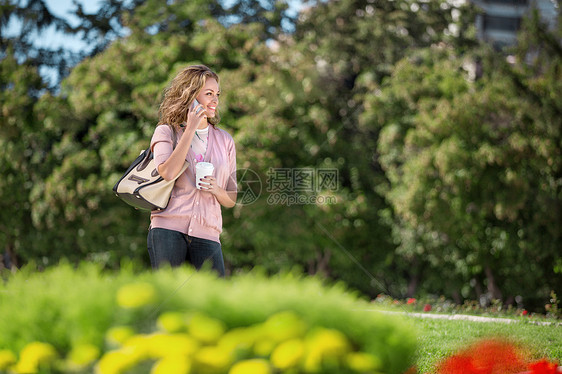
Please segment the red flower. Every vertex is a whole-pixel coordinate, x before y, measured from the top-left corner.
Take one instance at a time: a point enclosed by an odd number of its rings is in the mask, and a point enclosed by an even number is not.
[[[518,373],[524,371],[526,366],[519,351],[514,346],[507,342],[492,339],[479,342],[471,346],[467,349],[445,360],[438,368],[438,374],[501,374]]]
[[[432,310],[432,306],[429,304],[425,304],[424,308],[423,309],[424,312],[428,312]]]
[[[465,354],[458,354],[446,360],[439,368],[438,373],[441,374],[461,374],[459,373],[468,374],[480,374],[484,373],[476,368],[471,357]]]
[[[528,315],[528,311],[527,310],[523,310],[522,314],[523,316],[527,316]]]
[[[402,374],[416,374],[417,372],[417,368],[414,366],[410,368],[405,372]]]
[[[416,303],[416,299],[414,298],[408,298],[407,300],[407,304],[410,305],[410,304],[414,304]]]
[[[556,374],[557,372],[557,364],[548,362],[547,360],[543,359],[543,360],[533,363],[529,365],[530,373],[531,374]]]

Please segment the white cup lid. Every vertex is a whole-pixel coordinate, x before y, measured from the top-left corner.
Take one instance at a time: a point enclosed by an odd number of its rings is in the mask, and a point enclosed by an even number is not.
[[[213,169],[214,167],[212,163],[206,162],[198,162],[196,165],[197,168]]]

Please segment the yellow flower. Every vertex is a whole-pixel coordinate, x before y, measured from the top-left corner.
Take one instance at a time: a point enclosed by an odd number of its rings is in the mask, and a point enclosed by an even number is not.
[[[122,345],[131,337],[135,334],[134,330],[130,327],[126,326],[118,326],[109,329],[106,333],[106,340],[109,345],[117,347]]]
[[[230,352],[235,355],[239,352],[249,352],[256,340],[257,334],[256,329],[252,327],[248,327],[244,328],[240,327],[241,328],[235,328],[226,332],[220,339],[217,344],[220,348],[226,351]]]
[[[15,355],[12,351],[8,350],[4,349],[6,350],[0,350],[0,371],[2,370],[6,370],[9,366],[13,365],[17,360],[17,359]]]
[[[212,318],[200,313],[196,313],[189,318],[188,331],[193,337],[206,344],[216,343],[222,335],[223,335],[225,331],[225,327],[222,321]]]
[[[276,342],[268,338],[260,338],[255,342],[254,347],[254,353],[258,356],[268,356],[272,353],[275,348],[277,344]]]
[[[183,314],[176,312],[166,312],[159,316],[157,320],[157,324],[160,330],[167,332],[173,333],[178,332],[184,329],[186,325],[185,322],[185,317]]]
[[[322,367],[322,356],[319,352],[315,351],[311,351],[306,354],[303,365],[305,372],[311,373],[315,373],[320,371]]]
[[[352,352],[347,355],[346,360],[347,366],[354,371],[359,372],[371,372],[382,368],[382,362],[379,357],[367,353],[361,352]]]
[[[274,366],[282,370],[284,370],[298,366],[304,354],[305,349],[304,344],[301,340],[297,339],[291,339],[280,344],[273,352],[271,356],[271,361]]]
[[[228,374],[271,374],[271,368],[267,360],[261,359],[252,359],[248,360],[241,361],[232,366]]]
[[[118,350],[105,353],[98,362],[95,368],[95,374],[120,374],[133,367],[145,358],[140,355],[133,349],[123,348]]]
[[[126,340],[121,349],[121,351],[127,351],[136,356],[140,359],[144,360],[150,357],[149,351],[150,347],[149,335],[142,334],[138,334],[132,336]]]
[[[173,334],[156,333],[148,335],[140,335],[128,341],[125,346],[130,347],[134,347],[141,352],[147,357],[156,359],[168,356],[182,355],[183,356],[190,356],[199,348],[199,343],[189,335],[185,334]]]
[[[338,366],[342,357],[346,355],[350,350],[351,346],[345,335],[338,330],[323,328],[319,328],[309,333],[306,339],[306,353],[304,363],[304,369],[308,372],[318,372],[323,366]]]
[[[40,366],[51,364],[57,357],[57,354],[53,346],[47,343],[37,342],[32,342],[25,346],[20,353],[20,358],[14,370],[18,373],[36,373]]]
[[[305,332],[306,332],[307,328],[306,324],[294,313],[290,311],[283,311],[285,312],[280,312],[273,315],[268,318],[263,325],[264,332],[272,339],[277,342],[281,342],[290,339],[302,337]]]
[[[94,345],[90,344],[82,344],[72,348],[72,349],[68,355],[67,359],[70,366],[77,369],[82,368],[87,366],[97,359],[100,355],[100,351],[98,347]]]
[[[191,371],[191,363],[187,357],[179,355],[172,356],[167,356],[157,362],[152,368],[150,374],[189,374]]]
[[[219,347],[211,346],[202,348],[193,356],[194,372],[199,373],[222,373],[232,364],[233,358],[229,352]]]
[[[346,336],[338,330],[325,328],[319,328],[307,335],[307,344],[311,349],[319,351],[326,355],[335,355],[340,356],[347,353],[350,350],[351,346]]]
[[[136,308],[148,305],[152,303],[156,300],[156,290],[151,284],[143,282],[138,282],[125,285],[120,288],[117,293],[117,299],[118,305],[124,308],[129,309]]]

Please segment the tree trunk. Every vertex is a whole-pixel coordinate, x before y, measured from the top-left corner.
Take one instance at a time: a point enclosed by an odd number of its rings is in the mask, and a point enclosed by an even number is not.
[[[17,257],[16,256],[13,249],[11,244],[10,243],[5,246],[5,249],[4,254],[0,254],[0,269],[5,268],[12,270],[13,269],[18,267]]]
[[[329,261],[331,257],[331,251],[327,249],[323,252],[321,251],[317,251],[315,259],[311,259],[308,263],[308,271],[309,275],[322,274],[328,276],[329,274]]]
[[[486,266],[485,271],[487,282],[487,286],[488,292],[492,298],[498,300],[502,300],[502,294],[495,281],[495,279],[493,275],[492,270],[489,266]]]
[[[419,265],[419,258],[415,255],[410,265],[410,269],[414,271],[407,274],[411,276],[410,277],[408,284],[407,292],[406,297],[413,297],[415,294],[423,271]]]
[[[407,292],[406,296],[409,297],[409,298],[414,296],[419,282],[419,276],[416,274],[414,274],[410,279],[408,285]]]
[[[457,290],[453,291],[452,296],[454,302],[459,305],[461,304],[462,300],[461,296]]]

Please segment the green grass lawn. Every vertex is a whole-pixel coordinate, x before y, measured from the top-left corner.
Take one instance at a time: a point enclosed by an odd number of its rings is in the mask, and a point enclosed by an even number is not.
[[[418,330],[418,344],[419,348],[417,361],[418,373],[431,373],[438,362],[456,351],[464,348],[481,338],[499,337],[506,338],[528,350],[534,359],[547,358],[551,361],[562,363],[562,326],[554,325],[547,326],[534,324],[524,321],[512,323],[486,322],[479,322],[459,320],[432,319],[416,317],[407,317],[413,319],[414,323]]]

